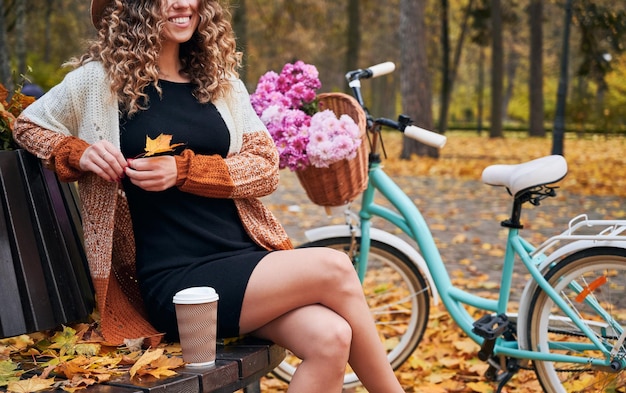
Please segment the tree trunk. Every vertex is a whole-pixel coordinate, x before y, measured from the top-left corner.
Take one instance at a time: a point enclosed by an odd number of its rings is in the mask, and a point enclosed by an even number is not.
[[[428,63],[426,45],[427,41],[424,14],[426,0],[400,0],[401,68],[400,72],[402,105],[403,112],[413,117],[416,125],[426,129],[433,130],[433,122],[431,100],[431,89],[428,71]],[[426,155],[433,157],[438,157],[438,149],[427,146],[404,136],[401,159],[409,159],[413,153],[421,156]]]
[[[16,22],[15,35],[16,55],[18,64],[17,65],[18,77],[26,76],[28,73],[26,40],[26,0],[16,0]]]
[[[502,107],[503,89],[503,53],[502,30],[502,13],[500,0],[491,0],[492,51],[491,96],[490,137],[503,137]]]
[[[565,8],[565,13],[564,32],[561,57],[560,72],[555,116],[553,134],[553,139],[552,154],[559,155],[564,155],[563,141],[565,128],[565,113],[568,85],[568,65],[569,45],[570,29],[572,18],[572,0],[567,0]]]
[[[466,34],[467,34],[469,21],[473,6],[474,0],[469,0],[465,13],[459,36],[452,61],[449,58],[450,47],[449,32],[449,5],[447,0],[442,0],[442,42],[443,59],[442,82],[441,101],[439,121],[439,133],[444,134],[448,127],[448,117],[452,94],[460,62]]]
[[[484,98],[485,76],[485,64],[486,60],[485,51],[485,47],[479,45],[478,79],[477,88],[477,131],[478,135],[481,135],[483,126],[484,108]]]
[[[53,12],[55,5],[56,0],[50,0],[46,3],[45,18],[44,25],[45,23],[44,34],[44,52],[43,59],[45,63],[50,63],[51,59],[52,33],[52,18]]]
[[[0,83],[3,83],[9,92],[13,92],[13,85],[11,76],[10,65],[9,52],[7,40],[6,28],[7,24],[5,19],[5,15],[4,0],[0,0]]]
[[[449,108],[451,104],[452,94],[457,76],[466,35],[468,31],[468,26],[473,7],[474,0],[469,0],[468,4],[466,8],[460,34],[457,43],[452,61],[449,82],[450,80],[449,90],[446,102],[441,104],[446,106],[445,115],[440,121],[441,126],[439,132],[443,134],[448,128],[448,118]]]
[[[360,26],[361,21],[360,18],[360,11],[359,0],[349,0],[347,11],[348,15],[347,34],[347,47],[345,63],[345,71],[355,70],[359,68],[359,57],[361,37]],[[345,84],[345,92],[349,94],[351,89]]]
[[[519,64],[520,59],[520,55],[516,46],[517,38],[517,34],[515,29],[513,29],[512,34],[511,46],[506,67],[506,76],[507,84],[506,89],[504,93],[502,104],[502,108],[503,120],[507,119],[508,113],[508,106],[513,95],[515,84],[515,79],[517,68]]]
[[[443,134],[446,130],[447,126],[447,120],[450,100],[451,90],[450,49],[449,26],[449,5],[448,0],[441,0],[441,9],[440,13],[441,19],[441,35],[442,57],[442,76],[440,113],[439,116],[439,132]]]
[[[241,68],[239,72],[241,81],[247,85],[247,68],[245,65],[245,58],[247,51],[247,25],[246,0],[238,0],[234,2],[233,9],[234,9],[233,20],[233,27],[237,40],[237,49],[242,52],[244,57],[242,60],[245,66]]]
[[[530,108],[529,121],[529,136],[544,137],[546,133],[544,125],[544,108],[543,85],[543,31],[542,27],[543,23],[543,0],[532,0],[529,9],[530,33],[530,68],[529,91]]]
[[[381,29],[376,31],[374,37],[377,47],[375,50],[368,50],[368,53],[376,52],[373,63],[379,63],[383,61],[392,61],[399,58],[400,54],[400,49],[397,45],[398,39],[398,22],[399,2],[396,7],[386,6],[378,7],[376,20]],[[395,118],[398,114],[398,107],[396,104],[400,96],[399,92],[400,82],[400,63],[396,61],[398,67],[398,71],[379,77],[372,79],[368,82],[371,85],[368,105],[371,112],[379,117]],[[360,63],[357,68],[366,67],[372,65],[371,63]],[[360,31],[361,40],[363,40],[364,32]],[[371,33],[373,29],[367,29],[367,33]],[[390,32],[390,28],[395,28],[395,31]],[[366,53],[362,53],[360,58],[363,58]]]

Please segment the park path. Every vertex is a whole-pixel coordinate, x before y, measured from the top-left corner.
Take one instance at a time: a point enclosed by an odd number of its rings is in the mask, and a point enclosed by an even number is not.
[[[437,243],[447,268],[453,276],[469,279],[474,276],[483,283],[482,287],[493,287],[492,283],[499,283],[507,231],[498,224],[509,216],[512,199],[503,188],[488,186],[479,181],[447,178],[399,176],[394,179],[420,207]],[[623,197],[603,196],[589,196],[573,194],[557,188],[557,197],[544,200],[538,208],[526,203],[522,214],[523,236],[537,245],[548,237],[563,232],[572,218],[584,213],[591,219],[626,218],[626,205]],[[279,219],[296,245],[306,241],[304,231],[319,226],[343,223],[342,209],[332,209],[332,215],[328,216],[325,209],[310,202],[294,173],[282,169],[280,184],[277,191],[263,200]],[[516,268],[515,287],[522,287],[527,277],[520,262]],[[384,222],[375,221],[374,226],[408,238]],[[484,273],[489,275],[489,283],[484,286]]]

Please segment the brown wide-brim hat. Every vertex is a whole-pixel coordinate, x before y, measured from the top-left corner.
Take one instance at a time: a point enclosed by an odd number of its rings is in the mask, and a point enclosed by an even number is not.
[[[102,18],[104,10],[111,0],[92,0],[90,10],[92,22],[96,28],[99,24],[99,23]]]

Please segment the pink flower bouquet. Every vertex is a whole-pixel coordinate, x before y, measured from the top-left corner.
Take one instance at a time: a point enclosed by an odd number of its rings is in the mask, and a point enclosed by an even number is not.
[[[321,85],[316,67],[297,60],[294,64],[289,63],[284,66],[280,74],[270,71],[261,76],[255,92],[251,96],[251,103],[270,133],[276,144],[280,157],[280,169],[287,168],[293,171],[304,169],[310,166],[325,168],[331,164],[342,160],[354,158],[361,141],[359,130],[353,119],[344,114],[338,119],[330,109],[318,113],[316,94]]]

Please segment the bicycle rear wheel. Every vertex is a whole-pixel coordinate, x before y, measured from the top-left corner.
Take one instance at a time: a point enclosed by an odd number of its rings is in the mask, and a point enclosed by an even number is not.
[[[608,350],[615,349],[615,355],[612,359],[618,363],[626,358],[626,347],[620,337],[626,324],[626,250],[606,247],[587,249],[568,256],[547,272],[546,278],[574,312],[594,331],[596,336]],[[592,348],[591,342],[562,310],[558,308],[545,292],[538,287],[533,296],[530,308],[529,342],[533,350],[547,353],[580,356],[586,359],[605,359],[606,357],[601,351]],[[622,370],[613,371],[608,367],[599,367],[586,363],[571,363],[540,361],[534,361],[535,371],[542,386],[546,392],[623,392],[626,385],[626,372]],[[615,329],[609,326],[609,319],[615,320],[619,327]],[[607,314],[602,316],[599,308]],[[591,306],[598,303],[599,307]]]
[[[382,242],[372,241],[366,276],[363,283],[364,291],[382,341],[387,350],[390,363],[395,370],[412,354],[422,337],[427,326],[430,302],[427,286],[421,273],[404,253]],[[336,237],[303,244],[298,248],[315,247],[327,247],[348,252],[352,239],[348,237]],[[288,352],[287,358],[272,372],[280,379],[289,382],[300,361]],[[344,388],[351,388],[361,384],[354,372],[348,367],[344,379]]]

